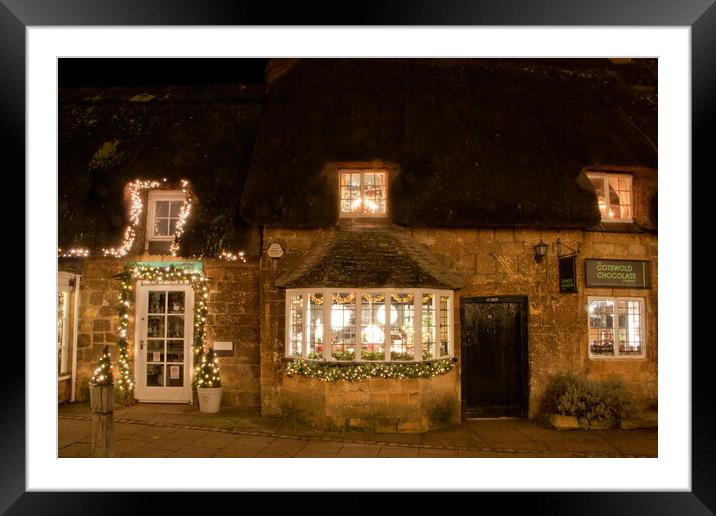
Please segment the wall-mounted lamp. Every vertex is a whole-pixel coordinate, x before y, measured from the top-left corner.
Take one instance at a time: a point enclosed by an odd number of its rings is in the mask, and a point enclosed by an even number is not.
[[[542,261],[548,250],[548,244],[544,243],[540,237],[540,242],[534,246],[535,250],[535,254],[534,257],[536,262],[539,263]]]

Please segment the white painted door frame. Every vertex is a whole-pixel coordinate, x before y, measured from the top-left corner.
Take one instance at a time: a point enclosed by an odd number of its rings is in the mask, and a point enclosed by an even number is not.
[[[136,290],[135,367],[135,398],[141,402],[172,403],[192,403],[192,389],[193,353],[194,293],[192,286],[186,283],[174,283],[138,281]],[[184,320],[184,385],[180,387],[155,387],[146,385],[147,359],[147,332],[148,322],[147,311],[148,293],[151,290],[174,292],[180,291],[185,293]]]

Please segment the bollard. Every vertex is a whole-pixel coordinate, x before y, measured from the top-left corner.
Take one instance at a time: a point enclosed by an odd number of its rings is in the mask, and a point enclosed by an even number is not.
[[[92,412],[93,427],[92,436],[91,457],[112,457],[114,436],[113,417],[114,385],[97,385],[90,383],[90,404]]]

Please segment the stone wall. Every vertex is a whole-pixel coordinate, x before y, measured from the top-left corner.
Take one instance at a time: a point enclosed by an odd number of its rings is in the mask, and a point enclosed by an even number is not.
[[[657,402],[657,313],[658,274],[657,237],[654,233],[633,233],[508,229],[435,229],[413,228],[410,233],[454,272],[465,278],[466,286],[455,293],[454,328],[455,354],[460,359],[460,301],[462,297],[483,296],[524,296],[528,297],[529,416],[534,418],[539,412],[544,392],[552,375],[565,372],[579,373],[595,379],[604,379],[613,374],[621,376],[641,405],[646,407]],[[279,275],[297,265],[313,244],[326,236],[333,229],[307,230],[266,228],[264,234],[261,280],[261,362],[262,410],[265,415],[281,415],[284,348],[284,292],[273,284]],[[587,296],[630,296],[644,298],[646,323],[645,354],[644,358],[589,358],[588,346]],[[584,258],[647,260],[651,262],[652,280],[650,289],[584,288]],[[578,252],[578,294],[559,294],[556,239]],[[541,239],[551,246],[542,263],[535,263],[534,246]],[[266,249],[275,241],[282,245],[286,255],[279,259],[266,257]],[[459,386],[460,365],[459,361],[456,368]]]
[[[311,378],[296,376],[282,378],[282,408],[284,417],[326,431],[411,432],[424,432],[451,423],[460,422],[460,410],[456,374],[453,370],[445,374],[429,378],[401,379],[371,379],[354,382],[341,381],[327,382]]]
[[[204,260],[204,270],[209,279],[209,291],[207,324],[208,342],[221,341],[233,341],[234,356],[220,357],[223,391],[222,404],[243,407],[260,407],[259,384],[259,297],[258,262],[238,263],[221,260]],[[109,345],[115,365],[118,357],[117,336],[119,320],[117,306],[121,285],[120,281],[114,278],[129,260],[121,260],[110,258],[86,258],[74,264],[82,274],[80,290],[80,310],[78,330],[77,383],[77,401],[86,401],[89,397],[88,384],[97,359],[105,345]],[[128,353],[132,367],[134,360],[135,303],[133,299],[129,322]]]

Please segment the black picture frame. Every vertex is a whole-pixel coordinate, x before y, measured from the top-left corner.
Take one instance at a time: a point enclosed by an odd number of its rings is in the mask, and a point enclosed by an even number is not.
[[[2,108],[0,122],[6,170],[25,169],[25,30],[33,26],[187,25],[427,25],[675,26],[691,26],[692,120],[692,170],[702,169],[703,174],[713,168],[712,159],[705,161],[713,142],[710,137],[716,118],[716,57],[716,8],[713,0],[610,0],[598,3],[591,0],[515,0],[508,2],[489,0],[395,1],[391,2],[365,1],[342,10],[316,3],[296,2],[278,7],[270,2],[239,2],[228,0],[156,0],[151,2],[142,0],[0,0],[0,104]],[[693,346],[692,351],[692,488],[690,492],[584,493],[542,493],[486,495],[499,500],[502,512],[527,502],[533,512],[555,514],[711,514],[716,510],[716,447],[713,411],[715,405],[708,354],[711,346]],[[4,365],[2,378],[5,382],[3,401],[4,436],[0,443],[0,510],[9,514],[122,513],[149,511],[148,501],[139,499],[136,493],[51,493],[25,492],[25,362],[23,353],[12,353]],[[358,510],[372,509],[372,501],[355,494],[341,502]],[[172,505],[179,507],[187,502],[186,496],[164,494],[158,497],[164,511]],[[404,511],[412,503],[421,503],[421,496],[402,502]],[[23,180],[14,191],[25,191]],[[219,509],[223,503],[217,499],[212,502]]]

